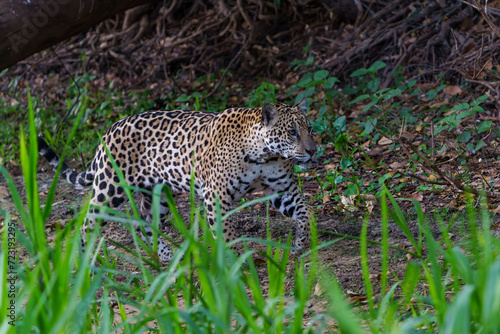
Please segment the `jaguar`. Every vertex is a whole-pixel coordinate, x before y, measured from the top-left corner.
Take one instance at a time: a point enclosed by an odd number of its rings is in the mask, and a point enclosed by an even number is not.
[[[104,135],[88,168],[82,172],[76,172],[63,161],[60,175],[70,183],[85,186],[93,186],[90,204],[81,232],[83,250],[85,246],[87,233],[93,230],[96,223],[95,214],[103,205],[119,211],[127,198],[122,182],[112,164],[113,159],[128,185],[148,191],[135,191],[141,218],[148,223],[152,223],[152,188],[158,184],[168,185],[173,195],[187,193],[194,187],[195,194],[204,204],[208,223],[215,231],[216,217],[216,206],[219,205],[221,216],[237,206],[238,202],[246,195],[253,192],[262,192],[265,196],[277,195],[269,200],[273,207],[296,222],[295,235],[292,245],[296,254],[309,246],[310,234],[310,221],[313,217],[313,212],[297,185],[294,170],[294,164],[306,168],[315,160],[317,146],[313,139],[311,126],[306,116],[308,100],[304,99],[296,105],[277,103],[255,108],[230,108],[218,113],[214,112],[174,110],[162,110],[148,111],[123,118],[112,125]],[[54,169],[62,162],[42,137],[38,137],[39,152]],[[173,250],[158,237],[158,256],[161,261],[168,262],[173,258]],[[222,222],[223,237],[228,243],[239,236],[229,219]],[[152,243],[152,229],[147,226],[143,229],[136,225],[136,229],[143,240]],[[160,202],[160,213],[163,218],[169,212],[167,203],[163,198]]]

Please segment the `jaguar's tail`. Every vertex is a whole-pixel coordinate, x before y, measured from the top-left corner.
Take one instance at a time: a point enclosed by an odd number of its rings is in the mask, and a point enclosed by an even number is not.
[[[61,171],[60,175],[67,180],[70,184],[78,184],[84,186],[90,186],[94,179],[95,174],[91,170],[90,168],[83,172],[78,173],[70,168],[67,164],[63,162]],[[56,169],[60,162],[60,158],[48,145],[42,137],[38,136],[38,150],[40,155],[45,158],[54,169]]]

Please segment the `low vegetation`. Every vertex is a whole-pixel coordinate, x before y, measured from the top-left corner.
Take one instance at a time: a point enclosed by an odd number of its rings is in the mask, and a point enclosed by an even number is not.
[[[394,86],[381,89],[379,71],[387,66],[381,60],[351,73],[351,82],[342,82],[325,70],[317,68],[307,58],[291,64],[301,75],[285,87],[265,80],[249,90],[233,85],[231,90],[221,89],[207,99],[211,90],[206,83],[214,78],[201,77],[187,93],[178,96],[168,95],[154,99],[149,90],[126,93],[114,90],[112,83],[106,91],[92,89],[92,75],[79,75],[67,88],[65,105],[47,103],[36,96],[21,98],[13,83],[8,92],[0,96],[0,113],[8,122],[0,123],[0,150],[4,160],[0,169],[16,209],[10,212],[1,210],[3,229],[0,261],[2,268],[1,305],[9,305],[11,298],[5,284],[10,272],[15,272],[15,325],[19,333],[91,332],[164,333],[240,332],[245,333],[319,333],[340,330],[347,333],[410,333],[414,332],[471,333],[499,333],[500,295],[500,243],[497,236],[498,178],[499,161],[497,147],[500,130],[487,109],[494,101],[486,92],[478,94],[467,85],[456,86],[444,81],[431,85],[403,76],[400,68],[393,70]],[[254,261],[255,251],[248,249],[238,257],[209,233],[203,215],[191,200],[189,225],[181,218],[173,200],[169,197],[173,224],[184,240],[178,247],[174,260],[166,267],[139,251],[148,247],[137,236],[131,222],[136,214],[133,207],[126,212],[113,212],[113,220],[123,222],[133,235],[133,245],[115,244],[120,251],[111,249],[97,229],[83,253],[79,252],[79,231],[88,204],[83,204],[73,219],[63,226],[57,226],[54,237],[49,239],[44,228],[56,197],[57,176],[41,202],[37,181],[38,170],[36,136],[40,131],[63,157],[80,157],[84,164],[89,161],[103,131],[121,117],[153,108],[176,108],[217,111],[233,105],[256,106],[277,101],[296,102],[308,97],[316,139],[321,145],[318,165],[310,171],[297,170],[300,185],[314,184],[313,201],[319,215],[329,212],[342,217],[357,217],[361,222],[358,236],[337,234],[334,240],[322,240],[323,231],[314,222],[311,251],[297,258],[290,257],[289,238],[279,243],[270,239],[259,240],[266,248],[263,261]],[[344,238],[358,239],[361,268],[361,295],[346,291],[336,278],[337,274],[321,256],[321,250],[333,247]],[[403,276],[392,271],[389,251],[397,248],[407,259]],[[407,247],[393,244],[390,239],[389,223],[394,223],[403,233]],[[9,324],[9,310],[2,306],[0,313],[1,332],[16,331]],[[381,239],[368,239],[369,221],[381,222]],[[24,190],[17,189],[9,172],[16,169],[23,173]],[[375,259],[367,255],[370,244],[380,248],[380,255]],[[154,225],[155,237],[168,238],[159,227],[157,214]],[[313,309],[311,301],[326,301],[324,310]],[[267,268],[266,285],[258,274],[257,267]],[[9,244],[10,226],[15,226],[16,243]],[[140,269],[132,273],[123,269],[124,262]],[[169,191],[158,187],[153,190],[157,202],[161,193]],[[99,218],[109,217],[111,211],[101,211]],[[379,272],[369,269],[378,260]],[[437,223],[438,231],[431,229],[430,221]],[[241,206],[256,204],[249,200]]]

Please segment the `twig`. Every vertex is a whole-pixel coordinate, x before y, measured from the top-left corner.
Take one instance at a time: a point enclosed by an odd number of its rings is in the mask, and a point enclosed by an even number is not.
[[[495,34],[500,38],[500,32],[487,13],[487,5],[488,1],[486,0],[484,4],[484,7],[480,5],[480,4],[477,0],[473,0],[475,4],[462,0],[461,1],[461,2],[472,7],[478,11],[483,17],[486,21]]]
[[[360,0],[353,0],[357,8],[357,17],[355,22],[354,27],[358,27],[360,23],[363,16],[362,4]]]
[[[431,148],[432,160],[434,164],[435,162],[435,150],[434,133],[434,127],[433,122],[432,120],[430,125],[431,135]]]
[[[488,83],[484,81],[468,79],[466,78],[464,79],[468,81],[469,82],[476,83],[484,86],[488,88],[492,91],[496,93],[498,99],[499,97],[500,99],[500,93],[498,88],[495,88],[493,87]],[[498,83],[496,83],[497,85],[498,87]]]

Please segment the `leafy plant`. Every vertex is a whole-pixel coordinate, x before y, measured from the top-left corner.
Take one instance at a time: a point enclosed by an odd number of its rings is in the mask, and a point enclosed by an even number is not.
[[[456,131],[463,119],[470,117],[477,120],[477,113],[483,113],[486,111],[479,105],[486,101],[488,97],[486,94],[473,100],[471,104],[464,102],[452,107],[449,112],[449,115],[441,119],[434,131],[435,136],[443,131],[452,132]],[[472,151],[478,151],[485,145],[484,141],[477,136],[477,135],[490,130],[492,126],[492,120],[484,120],[480,122],[473,122],[474,130],[476,131],[466,130],[462,131],[456,138],[456,141],[466,146],[467,150]],[[473,133],[478,134],[473,137]]]
[[[375,93],[379,88],[381,81],[380,77],[376,73],[387,66],[384,62],[380,61],[376,61],[368,68],[361,68],[353,72],[350,76],[352,78],[357,78],[359,89],[348,88],[343,90],[346,95],[357,94],[365,92]]]
[[[276,97],[276,93],[279,88],[274,84],[267,81],[264,81],[258,85],[255,89],[248,94],[248,99],[245,104],[249,107],[259,107],[267,103],[277,103]]]

